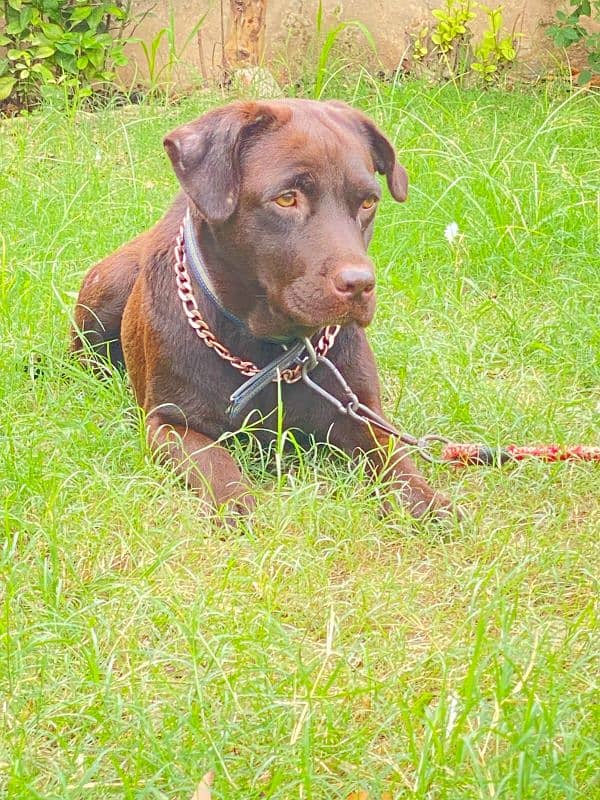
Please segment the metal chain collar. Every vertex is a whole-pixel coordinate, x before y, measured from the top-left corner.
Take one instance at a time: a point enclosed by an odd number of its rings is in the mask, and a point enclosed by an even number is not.
[[[184,226],[182,221],[176,241],[174,251],[174,265],[178,295],[182,303],[184,313],[190,325],[200,339],[221,358],[229,363],[242,374],[250,377],[257,374],[262,370],[254,362],[242,359],[232,354],[227,347],[218,340],[203,318],[199,310],[192,286],[186,263],[186,258],[184,238]],[[340,325],[331,325],[324,328],[315,347],[315,352],[320,356],[324,357],[333,345],[340,329]],[[298,364],[291,368],[283,370],[274,378],[274,382],[282,380],[287,383],[294,383],[302,379],[302,364]]]

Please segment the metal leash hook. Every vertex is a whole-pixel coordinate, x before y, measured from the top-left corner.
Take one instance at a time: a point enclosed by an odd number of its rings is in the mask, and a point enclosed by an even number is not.
[[[447,464],[447,459],[442,455],[437,456],[432,453],[432,443],[439,443],[444,446],[448,445],[451,441],[449,438],[439,434],[428,434],[419,438],[415,445],[421,457],[429,463],[438,464]],[[406,434],[403,434],[403,441],[405,441]]]
[[[438,434],[429,434],[420,438],[399,431],[370,408],[360,402],[358,398],[335,365],[327,358],[316,353],[310,340],[304,339],[305,347],[308,354],[302,366],[302,382],[318,395],[335,407],[338,412],[350,417],[360,423],[368,425],[373,425],[399,439],[402,443],[415,448],[421,457],[430,463],[445,463],[444,457],[435,457],[431,451],[431,443],[436,442],[448,444],[450,440]],[[322,365],[328,368],[340,386],[345,396],[345,404],[310,378],[309,373],[318,365]]]
[[[307,354],[304,359],[298,359],[298,363],[302,363],[302,369],[303,375],[306,371],[310,371],[316,367],[318,363],[318,356],[310,338],[305,337],[300,341],[302,341]]]
[[[313,391],[335,407],[339,413],[348,415],[360,405],[359,401],[335,366],[325,357],[318,355],[309,339],[304,339],[304,343],[308,354],[302,365],[302,382],[306,385]],[[309,373],[319,364],[329,367],[332,371],[340,384],[347,398],[346,404],[342,403],[339,399],[324,389],[309,377]]]

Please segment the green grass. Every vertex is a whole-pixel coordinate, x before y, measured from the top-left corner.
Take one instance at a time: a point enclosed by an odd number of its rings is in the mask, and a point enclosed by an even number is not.
[[[171,108],[144,106],[66,119],[50,111],[0,124],[0,259],[2,503],[0,650],[0,796],[10,798],[187,798],[204,771],[216,768],[215,798],[340,799],[362,788],[375,800],[386,790],[396,798],[590,798],[599,796],[596,685],[598,670],[597,587],[600,469],[595,465],[527,463],[503,470],[424,468],[432,480],[468,509],[471,520],[453,530],[415,529],[405,515],[384,522],[356,470],[312,452],[277,478],[259,457],[247,457],[261,503],[243,531],[230,532],[199,513],[198,503],[168,472],[152,463],[125,380],[97,381],[65,359],[70,316],[81,277],[91,264],[159,218],[177,188],[161,146],[161,135],[209,107],[204,95]],[[379,307],[369,334],[381,368],[387,411],[400,426],[417,434],[436,430],[466,441],[600,443],[600,166],[598,161],[599,97],[590,93],[464,92],[413,85],[374,88],[360,84],[347,98],[365,109],[387,129],[411,175],[411,200],[404,206],[384,201],[372,250],[379,273]],[[453,251],[442,234],[448,222],[457,221],[463,238]],[[45,372],[35,379],[34,356],[41,356]]]

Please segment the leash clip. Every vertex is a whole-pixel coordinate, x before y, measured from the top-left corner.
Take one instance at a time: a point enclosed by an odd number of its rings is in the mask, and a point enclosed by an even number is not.
[[[298,359],[298,363],[302,364],[302,373],[303,375],[313,370],[319,364],[319,358],[310,338],[304,337],[302,341],[304,345],[307,355],[304,359]]]
[[[234,419],[245,406],[264,388],[274,380],[279,380],[281,372],[292,367],[296,364],[302,365],[302,375],[307,374],[319,364],[319,358],[313,345],[309,338],[298,339],[293,345],[288,347],[284,346],[284,352],[274,359],[255,375],[250,378],[231,394],[226,412],[230,420]],[[302,357],[303,350],[307,351],[306,356]]]

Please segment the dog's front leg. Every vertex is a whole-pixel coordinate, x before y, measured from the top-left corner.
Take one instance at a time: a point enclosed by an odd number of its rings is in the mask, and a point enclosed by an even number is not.
[[[409,456],[407,448],[386,432],[366,425],[349,417],[345,417],[334,424],[330,436],[330,441],[350,455],[364,453],[368,459],[369,465],[375,477],[380,477],[388,484],[390,492],[399,493],[403,503],[414,517],[418,519],[427,517],[440,520],[455,516],[461,519],[461,513],[446,496],[434,490],[428,483]],[[384,512],[389,512],[393,506],[389,498],[383,502]]]
[[[147,418],[147,430],[150,447],[160,460],[172,464],[176,471],[199,496],[216,507],[227,506],[229,510],[239,513],[247,513],[255,507],[255,500],[237,465],[229,452],[207,436],[195,430],[176,424],[169,423],[158,414],[154,413]]]

